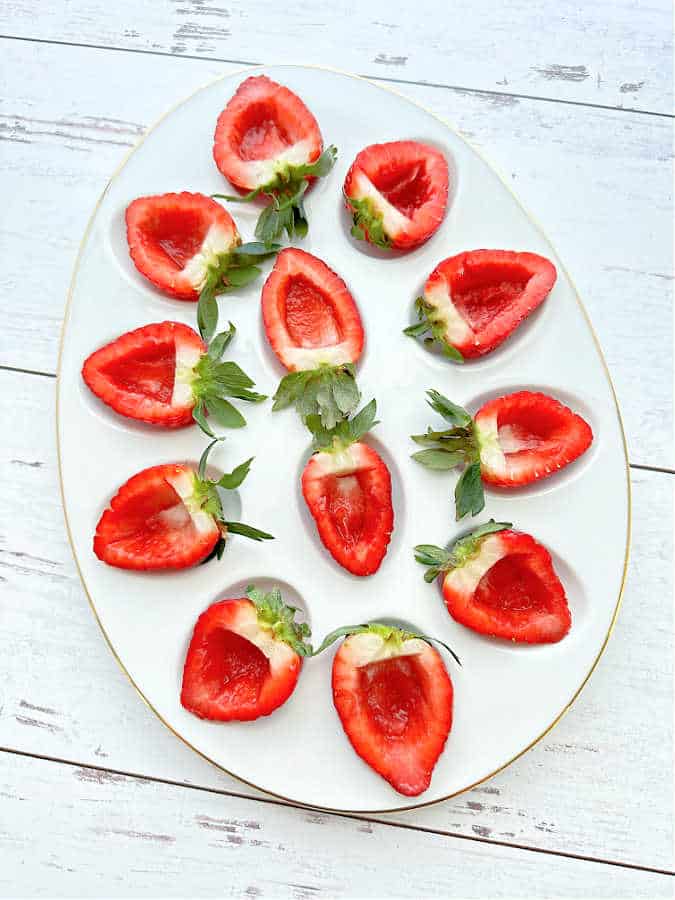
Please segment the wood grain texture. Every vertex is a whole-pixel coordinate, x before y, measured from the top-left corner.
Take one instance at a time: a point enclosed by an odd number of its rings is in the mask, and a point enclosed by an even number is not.
[[[291,7],[265,0],[253,4],[244,0],[175,0],[140,4],[132,0],[42,3],[39,17],[31,0],[1,0],[0,9],[4,34],[223,60],[272,63],[292,61],[330,65],[375,77],[427,82],[494,92],[501,95],[518,94],[672,114],[672,9],[666,0],[637,5],[631,0],[610,0],[582,5],[572,0],[543,4],[462,0],[449,4],[428,0],[412,4],[392,4],[386,0],[335,3],[304,0]]]
[[[261,805],[247,799],[223,797],[127,777],[3,754],[0,789],[4,816],[0,828],[0,892],[5,896],[40,897],[74,896],[153,897],[311,898],[500,897],[667,897],[672,884],[668,876],[579,860],[556,857],[343,818],[330,820],[330,828],[322,816],[303,810]],[[336,847],[343,862],[336,865]]]
[[[672,238],[671,131],[668,119],[442,89],[405,85],[405,94],[453,123],[478,147],[487,151],[530,210],[541,220],[572,274],[589,311],[612,371],[627,427],[631,460],[640,464],[673,468],[670,390],[672,298]],[[0,305],[0,364],[48,372],[55,371],[58,333],[73,262],[89,214],[108,177],[148,124],[174,102],[208,80],[237,67],[192,60],[0,40],[9,83],[0,121],[3,152],[0,164],[4,203],[0,233],[6,252],[0,278],[2,295],[22,300]],[[27,286],[26,267],[40,276]],[[82,78],[82,71],[96,71],[96,78]]]
[[[672,476],[634,470],[634,560],[617,629],[600,666],[569,715],[540,745],[490,782],[436,807],[378,818],[387,821],[496,842],[601,858],[666,869],[672,866],[671,798],[672,794],[672,662],[671,639]],[[0,427],[5,437],[0,464],[8,474],[2,496],[3,531],[0,557],[5,673],[0,689],[0,744],[17,750],[234,793],[261,796],[207,764],[165,730],[137,696],[104,644],[76,575],[64,531],[58,495],[55,453],[52,443],[53,381],[42,377],[0,371]]]

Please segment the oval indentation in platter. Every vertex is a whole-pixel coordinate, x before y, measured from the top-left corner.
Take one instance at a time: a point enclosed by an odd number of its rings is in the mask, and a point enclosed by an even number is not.
[[[350,573],[334,560],[328,550],[323,544],[317,530],[316,522],[309,510],[302,491],[302,475],[306,465],[312,454],[311,447],[302,459],[296,477],[297,490],[296,495],[301,519],[311,541],[319,553],[326,558],[342,573],[349,578],[356,578],[362,581],[374,577],[386,567],[388,558],[398,554],[400,538],[397,533],[397,518],[403,521],[405,517],[405,502],[401,476],[397,465],[392,455],[386,447],[375,437],[368,435],[363,442],[374,449],[383,460],[390,474],[392,502],[394,517],[394,523],[390,541],[385,555],[378,570],[370,576],[357,576]]]
[[[593,463],[597,454],[601,436],[597,417],[589,403],[580,396],[564,390],[544,385],[507,385],[504,389],[488,391],[480,394],[466,404],[467,410],[474,414],[489,401],[521,391],[543,393],[555,399],[583,418],[591,428],[593,435],[593,442],[582,455],[561,469],[548,476],[530,484],[511,488],[485,484],[486,490],[498,496],[520,498],[543,494],[556,490],[582,475]]]

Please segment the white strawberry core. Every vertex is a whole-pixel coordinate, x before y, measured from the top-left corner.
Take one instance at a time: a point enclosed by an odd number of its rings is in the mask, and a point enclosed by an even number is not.
[[[426,642],[418,638],[411,638],[400,642],[391,640],[387,641],[380,635],[374,632],[365,633],[352,635],[347,639],[350,661],[355,667],[360,667],[383,660],[404,656],[417,655],[424,652],[427,648]]]
[[[320,452],[315,454],[312,459],[314,467],[314,477],[319,477],[332,475],[339,476],[349,475],[363,467],[362,454],[362,445],[357,443],[340,450],[328,452]]]
[[[473,331],[466,321],[461,315],[453,303],[449,287],[444,279],[443,279],[438,281],[429,289],[425,290],[425,301],[436,309],[446,328],[444,338],[451,345],[462,345],[473,341]]]
[[[238,634],[255,645],[269,660],[271,673],[273,674],[280,669],[286,668],[294,659],[296,655],[290,646],[283,641],[275,639],[272,630],[261,625],[258,620],[257,612],[253,603],[251,606],[240,604],[241,608],[234,622],[229,625],[230,630]]]
[[[312,140],[306,139],[289,146],[273,158],[269,159],[252,160],[240,163],[241,169],[247,172],[246,183],[258,186],[264,186],[270,183],[278,173],[285,171],[288,166],[295,166],[307,164],[314,146]]]
[[[354,198],[359,200],[368,199],[374,208],[381,216],[385,233],[389,235],[395,235],[409,227],[411,220],[405,216],[382,195],[372,183],[365,173],[358,170],[353,181],[355,186],[353,194]]]
[[[194,369],[202,355],[199,347],[191,345],[176,343],[175,348],[175,371],[173,391],[171,401],[171,405],[175,407],[182,407],[187,406],[193,401],[192,384],[195,376]]]
[[[494,534],[486,536],[481,542],[478,554],[468,560],[463,565],[448,572],[443,583],[452,585],[454,591],[467,596],[473,595],[481,579],[495,563],[508,554],[500,534]]]
[[[235,245],[234,238],[237,234],[230,229],[225,229],[219,225],[215,224],[210,226],[199,250],[186,264],[183,269],[183,273],[196,291],[201,291],[205,283],[209,268],[217,265],[218,257],[228,253]]]
[[[190,517],[197,531],[205,534],[211,532],[217,527],[212,516],[201,509],[194,501],[195,473],[187,469],[178,474],[166,479],[182,500],[182,504],[178,504],[161,514],[166,520],[168,516],[171,524],[182,525],[187,524],[186,514]]]
[[[316,348],[309,348],[297,347],[290,345],[284,346],[283,351],[286,365],[294,371],[317,369],[322,364],[333,366],[343,365],[352,361],[353,346],[346,341],[332,346]]]
[[[505,451],[509,452],[502,444],[502,430],[498,429],[497,413],[495,412],[490,415],[480,415],[480,421],[476,423],[476,434],[478,440],[481,464],[490,471],[496,474],[506,474],[507,465]]]

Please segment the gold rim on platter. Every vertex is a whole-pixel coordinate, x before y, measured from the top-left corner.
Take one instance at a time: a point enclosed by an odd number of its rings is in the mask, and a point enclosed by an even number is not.
[[[61,460],[59,404],[61,371],[64,340],[69,317],[73,293],[83,252],[100,206],[108,190],[132,156],[142,145],[150,134],[170,115],[206,88],[232,77],[247,75],[269,67],[262,65],[243,67],[210,80],[171,107],[149,127],[127,154],[111,176],[97,201],[89,219],[79,247],[69,287],[60,337],[56,378],[56,437],[59,483],[67,535],[77,570],[94,617],[114,658],[141,699],[167,729],[198,755],[224,773],[245,785],[291,805],[345,815],[375,815],[419,809],[441,803],[459,795],[487,781],[505,769],[530,750],[554,729],[575,702],[599,663],[614,629],[621,605],[627,576],[631,538],[631,521],[632,501],[628,452],[623,422],[614,385],[599,340],[573,280],[564,265],[559,263],[573,290],[575,298],[590,331],[611,391],[620,431],[625,462],[627,501],[626,541],[622,577],[618,596],[607,632],[595,660],[570,699],[548,727],[525,747],[498,768],[465,787],[434,800],[385,809],[361,810],[336,809],[302,802],[260,787],[230,771],[198,749],[168,723],[150,702],[124,665],[102,623],[79,564],[68,519],[63,482]],[[425,111],[471,148],[495,174],[559,259],[557,252],[538,221],[522,203],[510,186],[483,153],[446,121],[423,105],[405,96],[398,91],[365,78],[329,66],[286,64],[278,67],[322,70],[367,83]]]

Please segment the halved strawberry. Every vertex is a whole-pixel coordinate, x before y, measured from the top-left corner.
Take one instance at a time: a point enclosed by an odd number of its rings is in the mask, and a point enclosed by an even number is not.
[[[490,352],[502,343],[547,297],[556,282],[556,268],[548,259],[533,253],[498,250],[473,250],[445,259],[436,267],[427,280],[423,296],[416,301],[419,323],[404,329],[405,333],[414,337],[430,334],[424,341],[439,343],[445,354],[459,362],[466,358],[474,358]]]
[[[583,454],[593,442],[593,432],[584,419],[552,397],[539,392],[521,391],[492,400],[483,405],[474,417],[435,390],[430,390],[428,404],[452,425],[450,429],[439,431],[428,428],[426,433],[411,436],[415,442],[429,448],[412,454],[414,459],[431,469],[448,470],[464,464],[464,471],[457,484],[455,492],[457,520],[468,514],[477,515],[484,507],[483,482],[509,488],[526,485],[553,474]]]
[[[326,638],[317,653],[323,650],[339,637],[347,635],[334,658],[332,673],[333,700],[344,730],[356,753],[398,792],[408,796],[417,796],[428,788],[435,765],[444,748],[452,725],[453,689],[451,681],[440,655],[424,636],[379,623],[338,629]]]
[[[131,257],[137,269],[160,290],[181,300],[197,301],[205,288],[215,295],[240,287],[257,277],[261,270],[254,265],[257,259],[271,254],[274,250],[255,243],[242,246],[240,237],[233,219],[223,207],[211,198],[199,193],[182,192],[137,198],[126,209],[127,239]]]
[[[358,154],[348,172],[343,189],[347,206],[353,215],[353,236],[385,248],[411,249],[428,240],[441,224],[446,211],[449,179],[447,162],[442,153],[432,147],[415,141],[408,140],[368,146]]]
[[[353,365],[362,354],[364,334],[361,318],[353,298],[344,281],[320,259],[299,249],[287,248],[279,254],[263,288],[262,303],[263,320],[268,341],[280,361],[291,373],[282,380],[275,396],[274,411],[295,403],[302,417],[315,413],[321,415],[323,425],[329,429],[357,407],[360,395],[354,379]]]
[[[529,535],[511,530],[510,523],[499,523],[491,520],[458,540],[447,550],[431,545],[419,545],[414,548],[417,561],[430,567],[425,574],[425,581],[430,582],[443,573],[443,593],[448,611],[455,620],[480,633],[524,643],[550,643],[560,641],[571,628],[571,616],[564,589],[554,570],[549,551]]]
[[[376,405],[374,399],[352,419],[343,421],[333,430],[322,428],[319,416],[311,415],[305,421],[315,437],[314,444],[317,449],[305,466],[302,477],[303,496],[316,523],[323,544],[339,564],[353,574],[363,576],[376,572],[385,556],[393,528],[394,517],[391,496],[391,478],[386,464],[373,448],[360,442],[360,438],[375,424]]]
[[[121,415],[163,427],[181,427],[197,421],[202,426],[206,411],[218,423],[227,427],[240,427],[246,424],[245,417],[225,398],[229,396],[255,402],[266,398],[250,390],[254,383],[234,362],[221,363],[219,359],[235,333],[233,324],[207,347],[194,330],[184,324],[169,321],[144,326],[122,335],[89,356],[83,365],[82,376],[89,388],[105,403]]]
[[[225,520],[217,488],[232,490],[240,485],[248,473],[252,459],[248,460],[215,482],[205,478],[206,462],[214,440],[203,453],[197,472],[190,464],[168,464],[155,466],[141,471],[122,485],[99,520],[93,544],[94,555],[109,565],[132,570],[159,570],[188,568],[213,556],[221,557],[228,532],[242,535],[255,540],[271,539],[272,535],[242,523]]]
[[[198,617],[187,653],[182,680],[181,703],[187,710],[202,718],[220,721],[250,721],[270,714],[284,703],[294,691],[305,655],[311,655],[312,649],[303,639],[311,634],[308,624],[295,622],[296,609],[284,604],[278,587],[267,593],[248,586],[247,598],[222,600],[213,604]]]
[[[260,217],[256,230],[258,239],[268,242],[280,236],[286,228],[289,236],[305,236],[308,226],[303,204],[303,196],[311,181],[328,173],[334,164],[337,151],[332,145],[322,154],[323,141],[316,119],[298,96],[287,88],[262,75],[247,78],[238,88],[219,117],[214,136],[213,156],[219,170],[237,189],[249,193],[244,197],[217,195],[232,201],[250,201],[263,194],[272,201]]]

